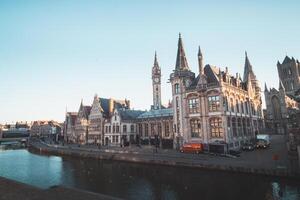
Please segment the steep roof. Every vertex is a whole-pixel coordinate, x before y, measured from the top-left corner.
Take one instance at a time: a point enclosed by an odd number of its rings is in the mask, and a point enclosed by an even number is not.
[[[175,70],[189,70],[189,68],[186,57],[184,49],[182,40],[181,35],[179,32],[178,46],[177,55],[176,61]]]
[[[118,111],[123,121],[124,120],[133,120],[135,119],[142,114],[146,112],[145,111],[137,110],[120,109],[119,109],[118,110]]]
[[[249,73],[250,74],[250,78],[252,79],[256,79],[255,75],[253,71],[252,66],[247,55],[247,52],[245,52],[245,62],[244,69],[243,82],[247,82],[248,80],[249,75],[248,77]]]
[[[104,112],[108,117],[109,114],[111,110],[112,113],[113,109],[125,108],[129,108],[126,103],[126,100],[117,100],[105,98],[99,98],[99,101],[102,108]],[[110,101],[112,101],[112,106],[114,107],[110,108]]]

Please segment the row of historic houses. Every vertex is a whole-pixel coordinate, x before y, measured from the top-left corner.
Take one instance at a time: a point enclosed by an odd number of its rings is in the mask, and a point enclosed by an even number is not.
[[[82,101],[78,112],[67,112],[65,124],[65,140],[70,142],[81,143],[94,143],[104,145],[120,145],[136,143],[150,145],[159,145],[166,148],[179,148],[184,142],[197,142],[205,144],[206,147],[212,144],[223,144],[228,149],[240,148],[241,145],[254,139],[256,134],[261,133],[264,127],[262,111],[261,90],[252,66],[246,53],[243,78],[239,74],[231,75],[227,67],[224,71],[219,67],[213,66],[208,64],[204,65],[204,59],[200,47],[198,51],[198,72],[194,73],[190,69],[187,61],[181,36],[179,36],[176,62],[174,70],[170,75],[170,80],[172,92],[172,99],[167,106],[162,106],[161,95],[161,69],[159,65],[156,52],[152,69],[153,104],[149,111],[131,110],[129,100],[119,100],[100,98],[96,95],[91,106],[84,106]]]

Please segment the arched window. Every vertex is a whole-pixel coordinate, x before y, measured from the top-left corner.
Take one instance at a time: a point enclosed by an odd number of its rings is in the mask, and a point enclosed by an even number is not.
[[[177,95],[180,91],[179,84],[177,82],[174,86],[175,95],[176,93]]]
[[[210,125],[211,137],[215,138],[219,138],[223,137],[223,133],[222,122],[221,118],[213,117],[215,118],[211,118],[210,121]]]
[[[200,137],[201,128],[201,124],[199,119],[191,119],[190,123],[191,129],[191,137]]]

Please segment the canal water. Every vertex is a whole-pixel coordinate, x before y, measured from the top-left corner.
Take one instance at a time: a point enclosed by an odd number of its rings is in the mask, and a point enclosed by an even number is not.
[[[34,154],[24,149],[22,150],[10,150],[0,151],[0,176],[15,180],[42,188],[47,188],[56,185],[63,185],[82,189],[98,193],[106,194],[127,199],[145,200],[150,199],[202,199],[217,200],[221,199],[266,200],[276,199],[289,200],[296,200],[300,199],[300,183],[296,181],[288,180],[280,178],[274,178],[259,176],[192,169],[157,166],[135,164],[110,161],[103,161],[87,159],[77,159],[69,157],[64,157]]]

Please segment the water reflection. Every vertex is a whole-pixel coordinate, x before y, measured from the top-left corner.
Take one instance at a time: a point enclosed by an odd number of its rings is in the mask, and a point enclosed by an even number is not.
[[[54,185],[61,184],[62,168],[62,158],[54,156],[46,157],[48,156],[41,156],[32,154],[25,150],[9,150],[0,152],[0,176],[12,179],[29,184],[39,187],[44,188]]]
[[[276,178],[272,178],[260,176],[253,176],[241,174],[229,173],[191,169],[144,165],[128,163],[82,159],[78,159],[67,157],[45,156],[32,154],[24,150],[19,150],[15,151],[10,151],[0,152],[0,175],[44,188],[59,184],[124,198],[125,199],[136,199],[138,200],[157,199],[242,199],[248,200],[259,199],[273,199],[292,200],[300,199],[300,187],[298,182]]]

